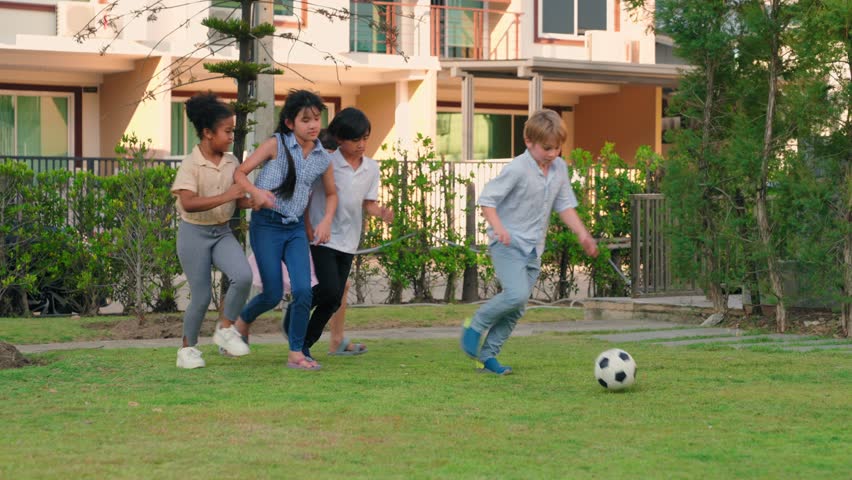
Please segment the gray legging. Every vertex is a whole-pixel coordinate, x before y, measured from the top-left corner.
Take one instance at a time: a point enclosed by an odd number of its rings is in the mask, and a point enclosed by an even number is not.
[[[190,287],[190,302],[185,312],[183,322],[183,333],[189,346],[194,346],[197,342],[199,332],[212,298],[211,285],[211,265],[215,266],[229,278],[229,287],[224,302],[224,317],[235,322],[250,292],[252,277],[251,270],[242,248],[234,237],[228,224],[218,225],[198,225],[180,221],[177,239],[177,251],[180,262]]]

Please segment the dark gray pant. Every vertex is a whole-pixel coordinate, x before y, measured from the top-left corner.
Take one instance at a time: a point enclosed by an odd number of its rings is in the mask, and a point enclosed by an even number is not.
[[[211,266],[215,266],[228,277],[229,287],[224,302],[224,317],[235,322],[250,292],[252,277],[251,270],[243,250],[232,233],[228,224],[218,225],[197,225],[181,221],[179,226],[177,240],[177,253],[190,288],[190,302],[184,314],[183,331],[189,346],[195,346],[199,332],[212,298],[211,283]]]

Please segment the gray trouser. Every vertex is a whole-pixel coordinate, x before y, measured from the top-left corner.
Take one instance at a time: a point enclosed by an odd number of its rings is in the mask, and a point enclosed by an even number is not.
[[[211,266],[214,266],[226,275],[229,281],[229,286],[224,302],[224,317],[232,321],[236,320],[250,292],[252,277],[251,270],[243,250],[232,233],[228,224],[218,225],[197,225],[181,221],[179,226],[177,240],[177,253],[190,288],[190,302],[184,314],[183,333],[189,346],[195,346],[206,313],[212,300],[211,283]]]
[[[496,295],[480,307],[472,318],[471,329],[486,335],[478,359],[483,362],[498,355],[503,345],[513,331],[518,321],[524,314],[529,297],[540,273],[541,260],[535,252],[526,253],[513,246],[506,246],[499,242],[495,242],[488,248],[496,274],[502,287],[502,292]]]

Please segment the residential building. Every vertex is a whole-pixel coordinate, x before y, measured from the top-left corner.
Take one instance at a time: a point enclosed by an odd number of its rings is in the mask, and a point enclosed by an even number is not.
[[[522,127],[529,112],[543,105],[559,112],[570,129],[565,151],[580,147],[596,152],[607,141],[615,143],[618,152],[629,161],[641,144],[662,152],[664,89],[677,85],[678,66],[672,63],[671,46],[646,28],[648,20],[628,15],[621,0],[411,0],[407,2],[354,0],[275,0],[274,60],[286,72],[274,81],[276,103],[281,103],[290,88],[308,88],[322,94],[331,114],[350,105],[364,110],[374,124],[367,154],[382,159],[381,144],[409,143],[417,132],[434,138],[440,155],[448,160],[507,159],[523,151]],[[238,2],[220,0],[192,2],[161,0],[162,8],[137,14],[148,3],[137,0],[112,1],[0,0],[0,155],[109,156],[125,132],[149,140],[157,157],[181,156],[192,146],[194,133],[184,115],[182,102],[196,92],[209,90],[234,99],[237,87],[231,79],[215,78],[204,70],[203,63],[238,58],[237,47],[223,43],[201,24],[201,18],[239,16]],[[88,38],[79,43],[74,35],[90,30]]]

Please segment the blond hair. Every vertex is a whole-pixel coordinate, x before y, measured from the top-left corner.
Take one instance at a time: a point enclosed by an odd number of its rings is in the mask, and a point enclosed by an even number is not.
[[[546,109],[542,109],[535,112],[525,123],[524,132],[524,136],[526,140],[532,143],[542,145],[556,140],[559,144],[554,146],[560,146],[565,143],[567,136],[567,130],[559,114],[552,110]]]

